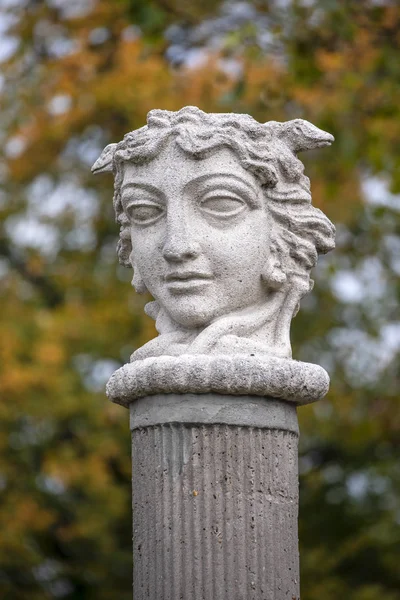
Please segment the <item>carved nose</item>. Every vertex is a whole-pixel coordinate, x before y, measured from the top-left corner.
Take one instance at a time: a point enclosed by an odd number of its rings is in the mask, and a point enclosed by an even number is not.
[[[173,231],[169,231],[162,252],[165,259],[169,261],[179,261],[186,260],[197,257],[200,252],[200,245],[195,241],[186,228],[184,223],[181,222]]]

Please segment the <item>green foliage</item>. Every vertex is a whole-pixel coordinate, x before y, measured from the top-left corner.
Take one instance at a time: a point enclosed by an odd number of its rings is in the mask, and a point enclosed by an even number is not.
[[[313,295],[307,299],[293,326],[294,356],[326,365],[332,377],[331,392],[323,402],[301,409],[301,491],[300,532],[303,599],[400,600],[398,559],[400,547],[399,390],[400,198],[400,82],[400,8],[392,1],[250,2],[240,9],[213,0],[200,3],[171,0],[107,0],[64,2],[30,0],[6,4],[2,14],[18,44],[2,66],[4,81],[0,92],[2,140],[0,178],[0,338],[0,597],[10,600],[66,598],[106,600],[131,598],[130,444],[127,411],[105,401],[104,382],[110,372],[155,333],[152,322],[142,314],[143,301],[129,288],[130,273],[117,265],[114,251],[117,233],[112,212],[112,180],[90,175],[90,166],[104,146],[143,124],[150,108],[176,109],[192,103],[207,111],[248,113],[261,121],[304,117],[336,135],[334,147],[305,157],[315,202],[338,226],[338,250],[319,263]]]

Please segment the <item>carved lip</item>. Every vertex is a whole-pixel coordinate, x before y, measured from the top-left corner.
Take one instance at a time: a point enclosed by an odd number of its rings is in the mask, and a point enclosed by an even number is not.
[[[210,274],[193,271],[186,271],[182,272],[178,271],[174,271],[165,276],[165,280],[168,282],[172,282],[174,283],[179,282],[183,282],[201,280],[209,280],[214,277]]]
[[[211,283],[214,278],[213,276],[205,273],[191,271],[181,272],[177,272],[179,271],[170,273],[165,277],[170,293],[175,294],[195,293],[203,289]]]

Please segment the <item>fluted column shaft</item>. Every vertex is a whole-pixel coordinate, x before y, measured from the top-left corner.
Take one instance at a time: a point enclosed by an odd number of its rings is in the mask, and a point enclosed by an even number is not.
[[[298,536],[297,529],[298,501],[298,479],[297,456],[298,436],[295,406],[285,402],[254,397],[229,397],[212,394],[195,396],[188,394],[179,396],[167,395],[141,399],[139,403],[131,405],[133,477],[134,600],[293,600],[299,597]]]

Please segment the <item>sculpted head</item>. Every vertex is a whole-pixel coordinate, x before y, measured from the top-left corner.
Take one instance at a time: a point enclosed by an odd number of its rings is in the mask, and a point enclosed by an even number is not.
[[[334,227],[325,215],[311,205],[309,181],[296,155],[298,151],[328,145],[334,138],[305,121],[271,122],[260,124],[249,116],[238,114],[207,114],[194,107],[187,107],[176,112],[153,110],[148,115],[147,126],[127,134],[121,142],[107,147],[93,167],[93,172],[113,171],[115,178],[114,206],[120,227],[118,254],[121,263],[134,269],[133,283],[138,293],[149,291],[155,300],[147,311],[156,319],[160,335],[150,352],[165,353],[224,351],[224,344],[233,352],[253,347],[282,355],[290,355],[289,326],[301,297],[310,290],[310,270],[315,265],[318,254],[327,252],[334,247]]]

